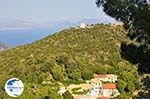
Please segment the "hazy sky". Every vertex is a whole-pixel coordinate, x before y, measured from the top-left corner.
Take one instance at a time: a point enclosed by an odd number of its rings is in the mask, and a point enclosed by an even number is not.
[[[0,17],[13,18],[17,17],[18,18],[24,18],[38,20],[73,20],[77,20],[85,18],[95,18],[100,19],[107,16],[101,11],[103,10],[98,9],[95,4],[95,0],[0,0]]]
[[[33,27],[36,25],[38,25],[43,26],[51,23],[52,24],[56,21],[63,21],[63,20],[67,21],[71,21],[75,22],[84,19],[97,19],[103,22],[114,22],[114,20],[106,15],[102,10],[102,9],[96,7],[95,0],[0,0],[0,29],[10,29],[12,28],[16,29],[24,27],[26,28]]]
[[[37,32],[38,31],[40,36],[38,37],[34,39],[35,40],[42,38],[50,33],[53,29],[58,28],[62,29],[62,28],[66,27],[66,25],[74,23],[81,24],[78,22],[80,22],[86,19],[92,19],[96,20],[95,23],[99,22],[99,23],[103,22],[104,23],[114,22],[115,21],[111,18],[105,15],[105,13],[100,9],[96,7],[95,0],[0,0],[0,41],[5,42],[9,45],[17,45],[27,43],[33,41],[33,36],[32,36],[28,34],[35,32],[38,36]],[[38,29],[42,27],[48,27],[48,30],[40,30]],[[28,30],[29,29],[35,29],[36,31],[25,31],[24,33],[24,30]],[[12,32],[12,30],[19,30],[17,33],[16,31]],[[43,36],[40,35],[44,35],[43,34],[40,33],[48,33]],[[10,32],[8,31],[6,30],[10,30]],[[23,30],[23,32],[21,31],[20,30]]]

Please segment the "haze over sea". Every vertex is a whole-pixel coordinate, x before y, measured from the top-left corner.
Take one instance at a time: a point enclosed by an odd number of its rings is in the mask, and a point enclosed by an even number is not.
[[[95,0],[86,0],[86,5],[83,5],[85,1],[77,0],[66,0],[62,1],[58,0],[53,1],[49,0],[31,0],[20,0],[2,0],[4,1],[0,1],[0,7],[1,5],[0,14],[0,41],[4,43],[8,46],[11,47],[15,47],[19,45],[30,43],[43,38],[51,34],[66,28],[78,25],[82,22],[89,24],[94,23],[112,23],[116,22],[116,21],[105,14],[102,10],[102,8],[98,9],[95,4]]]

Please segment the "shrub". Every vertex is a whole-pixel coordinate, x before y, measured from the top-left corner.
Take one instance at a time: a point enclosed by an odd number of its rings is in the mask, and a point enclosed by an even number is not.
[[[63,99],[73,99],[75,98],[71,95],[69,91],[66,91],[63,95]]]
[[[83,79],[86,80],[91,80],[89,79],[93,78],[93,74],[92,71],[88,70],[84,69],[86,70],[84,70],[81,72],[82,76]]]

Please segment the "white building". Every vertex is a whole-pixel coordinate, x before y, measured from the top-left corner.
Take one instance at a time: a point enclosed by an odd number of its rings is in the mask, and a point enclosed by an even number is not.
[[[107,97],[113,98],[120,94],[116,86],[117,85],[113,83],[109,84],[111,83],[104,84],[100,83],[96,83],[96,85],[92,88],[93,89],[89,91],[88,94],[90,96],[95,96],[100,97],[98,96]]]
[[[113,82],[113,83],[117,81],[117,75],[111,74],[104,75],[100,75],[94,74],[95,79],[106,82],[109,81],[109,82]]]
[[[86,24],[82,23],[80,24],[80,28],[86,28]]]
[[[58,94],[62,95],[67,91],[65,87],[60,87],[60,91],[59,89]]]
[[[100,92],[101,88],[100,86],[94,86],[90,92],[87,94],[90,96],[98,96]]]
[[[117,81],[117,75],[111,74],[106,75],[107,77],[107,81],[112,82],[113,82],[113,83]]]
[[[111,25],[114,26],[114,27],[119,26],[123,27],[124,25],[124,23],[120,21],[121,22],[118,22],[114,24]]]
[[[102,83],[100,82],[93,82],[92,80],[91,84],[94,84],[94,87],[92,89],[88,94],[90,96],[98,96],[100,93],[101,88],[102,90]]]
[[[113,98],[120,94],[116,86],[116,84],[103,84],[102,89],[102,95],[106,97],[110,97]]]

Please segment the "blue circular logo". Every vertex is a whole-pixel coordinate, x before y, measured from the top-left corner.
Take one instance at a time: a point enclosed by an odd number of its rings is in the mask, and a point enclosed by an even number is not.
[[[16,97],[20,96],[23,92],[24,90],[24,86],[22,82],[22,81],[17,78],[12,78],[8,80],[5,85],[5,90],[8,95],[12,97]]]

